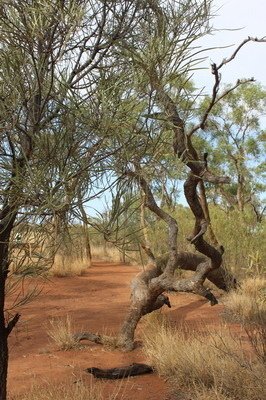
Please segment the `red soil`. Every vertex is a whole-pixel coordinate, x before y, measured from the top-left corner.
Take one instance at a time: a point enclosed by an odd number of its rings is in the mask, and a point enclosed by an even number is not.
[[[93,383],[93,377],[83,371],[89,367],[109,368],[128,365],[134,362],[147,362],[140,347],[129,353],[123,353],[116,350],[110,351],[90,342],[86,342],[85,347],[79,350],[58,351],[48,338],[47,331],[48,321],[54,317],[62,317],[68,314],[73,321],[75,331],[83,331],[111,333],[117,332],[129,305],[130,290],[129,285],[132,278],[139,271],[138,267],[111,263],[95,262],[83,277],[55,278],[41,283],[42,290],[40,295],[34,300],[20,309],[22,316],[20,321],[12,333],[9,341],[10,349],[10,356],[8,384],[10,400],[14,394],[24,393],[34,385],[44,385],[48,382],[57,383],[65,381],[71,384],[81,379],[89,384]],[[219,324],[221,320],[219,315],[223,309],[222,305],[211,307],[207,302],[196,296],[187,294],[170,295],[172,308],[163,310],[170,314],[171,319],[176,323],[183,321],[193,325],[197,322],[208,324]],[[166,400],[174,398],[166,382],[155,374],[128,378],[123,382],[111,381],[105,382],[105,390],[110,393],[120,387],[125,400],[133,400],[137,396],[139,400]],[[136,339],[141,339],[141,324],[140,322]]]

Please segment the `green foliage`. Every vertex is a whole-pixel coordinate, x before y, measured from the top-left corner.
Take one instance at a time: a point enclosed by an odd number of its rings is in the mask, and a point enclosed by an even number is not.
[[[212,227],[218,239],[219,243],[223,245],[225,249],[224,258],[224,265],[236,275],[239,277],[249,275],[261,275],[266,273],[266,250],[263,244],[266,243],[266,222],[264,218],[261,223],[257,222],[255,213],[251,207],[247,207],[244,213],[237,210],[225,211],[219,207],[211,205],[210,210]],[[116,235],[119,240],[116,245],[121,246],[123,239],[127,241],[126,251],[131,260],[140,263],[142,262],[140,254],[132,251],[137,249],[140,242],[143,241],[143,233],[141,230],[139,218],[140,209],[136,207],[134,213],[131,214],[131,222],[127,227],[128,231],[125,231],[125,226],[121,225],[117,227]],[[168,252],[168,233],[166,224],[149,212],[146,212],[146,225],[148,229],[148,236],[152,250],[157,257]],[[194,224],[194,218],[189,208],[181,205],[177,205],[174,211],[167,209],[177,220],[179,229],[178,240],[178,251],[194,251],[194,247],[187,240],[193,230]],[[92,244],[96,246],[102,246],[105,244],[104,237],[92,229]],[[115,239],[114,232],[113,233],[113,239]],[[145,254],[143,256],[145,260]]]
[[[256,222],[256,217],[253,210],[248,207],[244,213],[234,210],[227,212],[223,211],[217,207],[211,207],[211,211],[212,225],[217,236],[221,244],[223,244],[225,248],[224,261],[227,267],[239,275],[246,274],[250,274],[250,275],[266,273],[266,250],[264,244],[266,241],[266,223],[265,219],[260,223]]]
[[[239,86],[236,90],[232,91],[218,102],[212,110],[207,124],[206,131],[202,136],[203,143],[199,146],[209,152],[209,164],[221,174],[229,175],[232,180],[231,184],[223,187],[221,192],[219,189],[209,191],[209,195],[220,199],[226,204],[242,210],[246,205],[251,203],[256,204],[262,201],[260,195],[264,190],[265,186],[262,179],[265,174],[265,164],[263,158],[265,147],[265,133],[262,126],[262,118],[266,112],[266,90],[259,84],[251,83]],[[206,97],[201,104],[202,111],[209,100]]]
[[[219,206],[211,206],[210,211],[212,227],[219,241],[225,247],[224,260],[224,265],[235,274],[238,276],[247,275],[260,275],[266,273],[266,250],[263,244],[266,243],[266,223],[265,219],[260,223],[256,222],[256,217],[254,212],[251,208],[247,208],[244,213],[237,210],[225,211],[221,210]],[[193,246],[189,244],[186,238],[190,236],[194,226],[194,221],[193,216],[188,207],[178,206],[173,214],[176,218],[179,227],[178,246],[178,251],[194,251]],[[167,227],[162,221],[158,220],[151,215],[148,216],[149,228],[149,235],[155,255],[160,255],[168,251],[167,234]]]

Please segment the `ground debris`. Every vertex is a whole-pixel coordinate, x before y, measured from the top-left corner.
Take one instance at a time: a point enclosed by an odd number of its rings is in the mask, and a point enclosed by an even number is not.
[[[87,370],[85,371],[94,375],[94,377],[102,379],[122,379],[127,377],[134,376],[151,373],[153,372],[153,368],[150,366],[145,364],[139,363],[134,363],[128,366],[108,369],[102,369],[93,367],[85,369]]]

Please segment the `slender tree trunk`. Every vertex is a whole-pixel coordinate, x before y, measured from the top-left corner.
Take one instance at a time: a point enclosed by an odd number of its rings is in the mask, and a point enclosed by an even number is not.
[[[244,211],[244,196],[243,191],[244,193],[243,184],[243,178],[240,174],[238,177],[237,198],[237,202],[239,211],[242,212]]]
[[[86,259],[88,263],[88,266],[91,267],[92,261],[91,247],[90,242],[90,236],[88,231],[88,227],[86,223],[84,221],[83,223],[84,237],[85,241]]]
[[[143,234],[144,244],[146,252],[146,253],[150,251],[151,247],[149,238],[148,231],[146,223],[145,214],[145,194],[142,190],[142,201],[140,211],[140,219],[141,229]]]
[[[16,212],[12,212],[8,204],[4,204],[1,212],[0,221],[1,232],[0,233],[0,400],[6,400],[7,392],[7,380],[8,358],[8,331],[5,320],[5,316],[4,312],[5,308],[5,286],[8,273],[8,267],[9,263],[8,259],[9,243],[10,236],[14,223],[16,216]]]
[[[8,338],[5,321],[4,311],[5,305],[5,284],[7,272],[7,263],[6,259],[7,249],[7,243],[0,243],[0,261],[1,265],[0,278],[0,400],[6,400],[7,396],[7,380],[8,358],[8,344],[7,340]]]
[[[8,359],[8,339],[5,324],[4,314],[3,309],[1,309],[0,314],[0,400],[6,400],[7,396],[7,379]],[[1,284],[2,286],[2,281]]]
[[[214,246],[218,247],[219,245],[219,243],[214,232],[212,228],[208,205],[206,197],[206,193],[204,183],[201,179],[199,182],[199,197],[202,209],[203,209],[204,214],[205,218],[208,223],[208,229],[210,237],[211,242]]]
[[[7,392],[7,379],[8,357],[8,352],[7,333],[6,329],[4,312],[5,304],[5,284],[7,273],[7,265],[8,265],[7,261],[8,247],[7,243],[3,242],[0,245],[0,262],[1,266],[0,275],[0,400],[6,400]],[[5,236],[3,232],[0,236],[3,241],[2,237]]]
[[[122,250],[120,259],[123,264],[127,263],[126,262],[126,257],[125,242],[125,237],[123,240]]]
[[[92,262],[92,257],[90,241],[90,237],[88,229],[88,218],[82,202],[82,197],[80,193],[78,193],[79,207],[82,218],[84,235],[85,242],[86,256],[88,262],[88,266],[90,267]]]

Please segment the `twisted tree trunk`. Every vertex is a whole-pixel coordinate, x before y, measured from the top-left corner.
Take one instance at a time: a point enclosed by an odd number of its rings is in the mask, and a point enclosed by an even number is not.
[[[144,247],[153,264],[151,269],[141,273],[132,281],[131,305],[118,336],[118,346],[126,350],[131,350],[134,346],[134,334],[138,323],[142,316],[155,310],[166,304],[170,307],[169,298],[162,293],[166,291],[189,292],[203,296],[213,305],[217,304],[217,300],[211,291],[203,285],[207,277],[220,288],[227,290],[226,273],[221,267],[222,261],[223,247],[216,248],[203,239],[204,235],[207,231],[208,223],[201,205],[197,191],[198,183],[204,180],[217,184],[230,182],[228,177],[215,177],[208,169],[206,156],[201,160],[192,144],[190,136],[185,133],[184,124],[178,114],[174,103],[165,91],[159,85],[155,84],[158,100],[162,106],[168,119],[173,126],[174,140],[173,146],[175,154],[184,162],[191,171],[184,185],[184,192],[190,208],[195,218],[195,226],[192,234],[188,239],[203,256],[199,256],[192,253],[184,253],[178,254],[177,245],[178,223],[172,216],[157,205],[150,187],[143,175],[140,164],[135,163],[134,170],[127,170],[127,176],[137,181],[145,195],[145,206],[168,225],[168,254],[165,260],[165,267],[161,270],[160,259],[155,257],[150,249]],[[195,271],[194,275],[188,279],[176,279],[174,272],[177,267]],[[75,337],[91,340],[91,334],[85,334]]]

